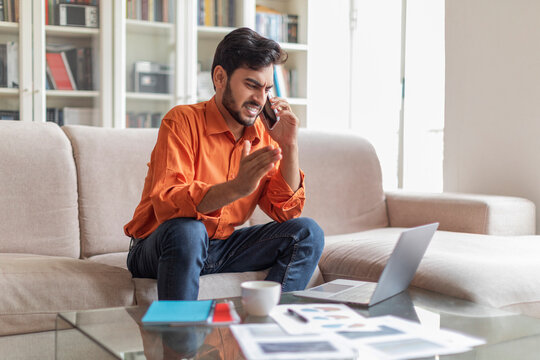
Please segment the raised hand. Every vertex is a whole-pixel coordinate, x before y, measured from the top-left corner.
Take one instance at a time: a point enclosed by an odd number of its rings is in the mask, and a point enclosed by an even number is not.
[[[245,141],[243,145],[242,154],[238,173],[235,179],[232,181],[236,190],[241,197],[248,196],[256,190],[263,176],[269,172],[282,157],[280,148],[275,148],[272,146],[267,146],[251,153],[251,144],[249,141]]]

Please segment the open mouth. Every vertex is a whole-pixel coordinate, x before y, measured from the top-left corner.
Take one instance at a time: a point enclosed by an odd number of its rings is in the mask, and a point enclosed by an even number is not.
[[[255,117],[260,113],[261,109],[261,107],[256,105],[246,105],[244,106],[248,113],[249,113],[250,117]]]

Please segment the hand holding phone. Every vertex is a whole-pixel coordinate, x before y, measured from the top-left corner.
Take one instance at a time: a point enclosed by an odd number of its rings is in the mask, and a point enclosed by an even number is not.
[[[267,98],[261,114],[262,114],[262,117],[266,124],[269,130],[272,130],[279,121],[279,117],[276,114],[274,110],[271,106],[270,97],[271,96],[267,95]]]

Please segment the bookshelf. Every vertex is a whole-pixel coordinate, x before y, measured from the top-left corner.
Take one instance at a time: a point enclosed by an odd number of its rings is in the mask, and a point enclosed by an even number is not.
[[[290,14],[298,16],[298,35],[296,43],[291,43],[279,41],[282,48],[286,50],[290,56],[284,68],[293,69],[297,72],[297,82],[295,96],[286,96],[293,110],[300,120],[301,126],[307,126],[308,101],[307,66],[308,47],[307,32],[308,0],[273,0],[269,1],[251,0],[238,0],[234,2],[236,9],[234,23],[234,27],[207,26],[199,23],[196,30],[196,43],[193,47],[193,53],[198,54],[191,66],[202,70],[199,74],[199,83],[211,84],[210,71],[215,49],[224,36],[237,27],[245,26],[257,30],[256,20],[257,16],[257,7],[262,6],[272,9],[281,14]],[[187,90],[187,98],[193,102],[206,100],[211,90],[198,88],[197,82],[193,82]],[[197,96],[188,96],[194,94]]]
[[[0,119],[16,120],[20,120],[22,114],[20,113],[21,105],[22,85],[20,76],[18,56],[22,33],[21,32],[21,27],[18,21],[20,11],[15,15],[15,3],[19,1],[9,1],[9,6],[12,10],[8,16],[7,10],[7,3],[2,5],[2,10],[0,14]]]
[[[221,0],[228,18],[221,20],[222,26],[208,25],[199,22],[200,0],[154,0],[154,12],[137,10],[137,0],[84,0],[91,4],[96,4],[99,18],[97,27],[60,25],[49,18],[51,9],[49,2],[42,0],[19,0],[19,22],[0,21],[0,44],[15,41],[19,43],[18,62],[19,88],[0,87],[0,110],[20,111],[20,119],[24,121],[46,121],[48,108],[92,109],[94,116],[90,125],[116,128],[156,126],[155,117],[163,115],[176,104],[187,104],[209,99],[213,94],[209,72],[216,46],[226,34],[238,27],[245,26],[256,29],[257,7],[264,6],[280,13],[298,16],[297,41],[289,42],[283,39],[280,43],[290,56],[285,68],[296,70],[296,91],[289,94],[288,99],[302,126],[306,126],[309,105],[307,59],[309,49],[307,35],[308,0]],[[66,52],[70,47],[77,49],[90,49],[91,85],[79,86],[76,73],[72,75],[78,88],[53,87],[47,72],[47,52]],[[145,86],[138,77],[145,73],[147,68],[150,75],[160,73],[161,89]],[[147,121],[138,120],[129,122],[130,115],[148,113]],[[220,22],[219,18],[213,16],[215,23]],[[146,85],[153,82],[150,76]],[[59,0],[63,4],[69,1]]]
[[[111,77],[112,65],[107,72],[108,57],[112,57],[112,46],[105,47],[112,42],[112,24],[111,7],[106,0],[101,7],[98,0],[86,0],[77,2],[33,0],[3,0],[4,10],[7,1],[13,2],[11,19],[19,22],[0,21],[0,43],[15,42],[19,45],[16,50],[19,88],[0,87],[0,110],[20,111],[18,119],[22,121],[47,121],[52,109],[70,108],[70,116],[64,119],[66,124],[79,124],[77,113],[81,111],[86,113],[84,124],[96,126],[111,126],[110,100],[112,93],[112,82],[108,83],[107,79]],[[56,81],[62,79],[52,76],[48,55],[51,51],[55,53],[55,58],[60,59],[57,68],[72,76],[68,78],[70,88],[57,86]],[[96,24],[73,24],[69,6],[88,11],[91,7]],[[68,49],[89,49],[77,57],[65,58]],[[57,8],[56,19],[51,17],[52,8]],[[82,74],[87,74],[84,82]],[[56,80],[53,87],[51,79]],[[77,55],[74,50],[70,54]]]
[[[115,23],[120,24],[114,32],[121,31],[115,45],[115,49],[121,49],[122,58],[115,58],[115,83],[120,84],[122,91],[115,93],[116,98],[115,103],[121,104],[115,110],[115,127],[129,127],[134,125],[129,123],[130,114],[141,112],[164,113],[177,104],[188,104],[209,99],[214,94],[211,85],[210,69],[215,49],[223,37],[237,27],[245,26],[256,29],[256,10],[258,5],[269,7],[281,13],[298,15],[298,32],[297,43],[281,42],[282,47],[289,53],[289,59],[285,67],[296,69],[298,83],[295,95],[287,97],[293,109],[300,119],[302,126],[306,126],[308,109],[307,60],[308,49],[307,32],[308,0],[273,0],[269,1],[249,0],[224,0],[220,2],[224,7],[220,13],[228,18],[220,20],[215,8],[210,16],[201,16],[200,9],[206,5],[215,6],[218,2],[199,0],[174,1],[174,17],[181,20],[171,23],[131,18],[136,11],[128,6],[132,3],[128,0],[123,0],[115,9]],[[132,68],[136,59],[169,65],[171,69],[169,93],[163,94],[138,92],[134,91]],[[145,54],[136,50],[142,48],[147,49]],[[209,26],[203,19],[211,19]],[[219,22],[224,26],[214,26]]]
[[[45,49],[40,49],[40,54],[44,55],[44,59],[39,59],[45,70],[44,74],[40,73],[37,83],[44,87],[44,95],[40,98],[38,103],[42,104],[39,119],[45,116],[45,121],[54,121],[60,125],[69,124],[78,124],[96,126],[110,126],[110,119],[107,115],[108,109],[103,106],[102,99],[109,87],[103,85],[104,78],[102,68],[104,56],[112,56],[103,48],[102,41],[105,35],[111,36],[112,32],[104,33],[108,27],[101,14],[110,10],[106,1],[86,0],[83,7],[76,5],[78,10],[95,11],[92,22],[82,25],[65,25],[71,22],[69,17],[65,16],[63,21],[60,15],[61,6],[71,6],[71,4],[57,4],[53,1],[48,1],[46,5],[40,7],[43,12],[40,23],[34,25],[34,31],[39,36],[44,36]]]

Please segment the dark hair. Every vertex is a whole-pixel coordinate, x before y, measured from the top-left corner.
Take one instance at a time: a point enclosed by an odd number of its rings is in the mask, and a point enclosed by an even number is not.
[[[226,35],[217,47],[215,53],[211,71],[212,79],[216,66],[221,65],[225,70],[229,78],[235,70],[240,67],[246,66],[254,70],[258,70],[269,65],[280,64],[285,63],[288,57],[287,53],[282,49],[278,43],[270,39],[263,37],[256,32],[246,27],[242,27],[235,30]]]

